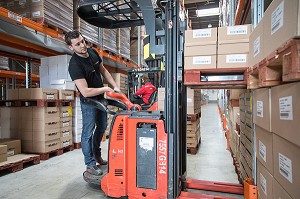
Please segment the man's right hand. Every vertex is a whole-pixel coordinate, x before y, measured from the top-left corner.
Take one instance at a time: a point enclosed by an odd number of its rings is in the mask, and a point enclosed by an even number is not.
[[[106,92],[114,92],[114,90],[112,88],[108,87],[102,87],[103,91]]]

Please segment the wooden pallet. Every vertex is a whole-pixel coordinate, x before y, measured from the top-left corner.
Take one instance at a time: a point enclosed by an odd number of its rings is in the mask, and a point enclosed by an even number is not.
[[[12,172],[16,172],[21,170],[27,166],[28,165],[35,165],[40,163],[40,157],[39,155],[27,154],[19,154],[12,156],[8,157],[7,161],[3,162],[0,163],[0,171],[2,172],[7,171]]]
[[[79,143],[73,143],[74,145],[74,149],[80,149],[81,147],[81,142]]]
[[[192,69],[184,70],[184,84],[187,85],[192,88],[204,88],[209,87],[210,89],[217,88],[226,88],[230,87],[235,88],[245,88],[247,85],[247,67],[243,67],[239,68],[226,68],[206,69]],[[230,74],[243,74],[244,76],[244,80],[240,81],[212,81],[208,82],[208,81],[201,80],[201,76],[204,75],[228,75]]]
[[[187,121],[195,122],[196,121],[201,117],[201,112],[200,112],[196,114],[187,114]]]
[[[39,153],[41,161],[42,160],[47,160],[52,157],[61,155],[67,152],[74,150],[74,145],[72,144],[68,146],[63,148],[58,149],[45,153]]]
[[[187,146],[187,153],[195,155],[196,154],[197,154],[199,148],[201,143],[201,136],[197,145],[198,146],[192,147]]]
[[[300,80],[300,39],[291,39],[284,44],[261,61],[257,64],[248,68],[248,76],[247,89],[254,89],[264,87],[270,87],[282,84],[283,82],[298,81]]]

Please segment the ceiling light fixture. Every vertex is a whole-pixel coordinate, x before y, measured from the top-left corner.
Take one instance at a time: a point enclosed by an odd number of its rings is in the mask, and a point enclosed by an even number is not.
[[[197,17],[204,17],[211,16],[215,16],[220,14],[219,7],[215,8],[206,9],[196,10]]]

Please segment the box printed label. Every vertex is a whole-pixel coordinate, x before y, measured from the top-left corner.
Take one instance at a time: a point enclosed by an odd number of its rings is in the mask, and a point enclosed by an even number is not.
[[[67,122],[63,122],[63,127],[68,127],[70,125],[68,120]]]
[[[64,133],[63,131],[63,137],[66,137],[70,135],[70,132],[69,131],[65,131]]]
[[[54,99],[54,94],[47,94],[46,97],[48,99]]]
[[[257,101],[257,116],[259,117],[263,117],[263,101]]]
[[[254,57],[260,53],[260,37],[261,36],[257,37],[253,43],[253,53]]]
[[[199,64],[203,65],[207,64],[207,65],[211,64],[211,56],[196,56],[198,57],[193,57],[193,63],[194,65]]]
[[[69,99],[67,100],[73,99],[73,96],[71,95],[66,95],[66,99]]]
[[[227,27],[227,35],[240,35],[247,34],[247,26],[229,26],[231,27]]]
[[[246,63],[247,61],[247,55],[245,54],[235,54],[231,55],[227,55],[226,58],[226,63]]]
[[[282,154],[280,152],[279,155],[279,170],[280,174],[286,178],[289,182],[293,183],[292,174],[292,161],[288,158]]]
[[[266,196],[267,196],[267,182],[264,176],[260,173],[260,184],[261,188]]]
[[[67,142],[63,142],[63,147],[66,147],[70,145],[70,141],[65,141]]]
[[[263,141],[262,143],[259,139],[259,153],[262,159],[266,162],[266,147],[263,143]]]
[[[280,117],[281,120],[293,120],[293,111],[292,100],[292,96],[287,96],[289,97],[284,97],[279,99],[279,103]]]
[[[63,112],[63,117],[68,117],[69,115],[69,113],[67,112]]]
[[[211,37],[211,29],[201,29],[197,30],[193,30],[193,38],[204,38]]]
[[[278,7],[272,12],[271,19],[271,35],[272,35],[283,26],[284,20],[283,21],[284,13],[284,0],[278,5]]]

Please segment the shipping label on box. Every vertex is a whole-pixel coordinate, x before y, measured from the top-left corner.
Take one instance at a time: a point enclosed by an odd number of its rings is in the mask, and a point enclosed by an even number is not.
[[[247,54],[233,54],[229,55],[226,55],[226,63],[246,63],[247,61]]]
[[[283,22],[284,14],[284,2],[283,0],[273,12],[272,11],[271,18],[271,35],[272,35],[283,26],[284,20]]]
[[[261,49],[260,45],[261,46],[260,40],[260,36],[259,36],[254,40],[253,47],[253,54],[255,58],[260,52],[260,47]]]

